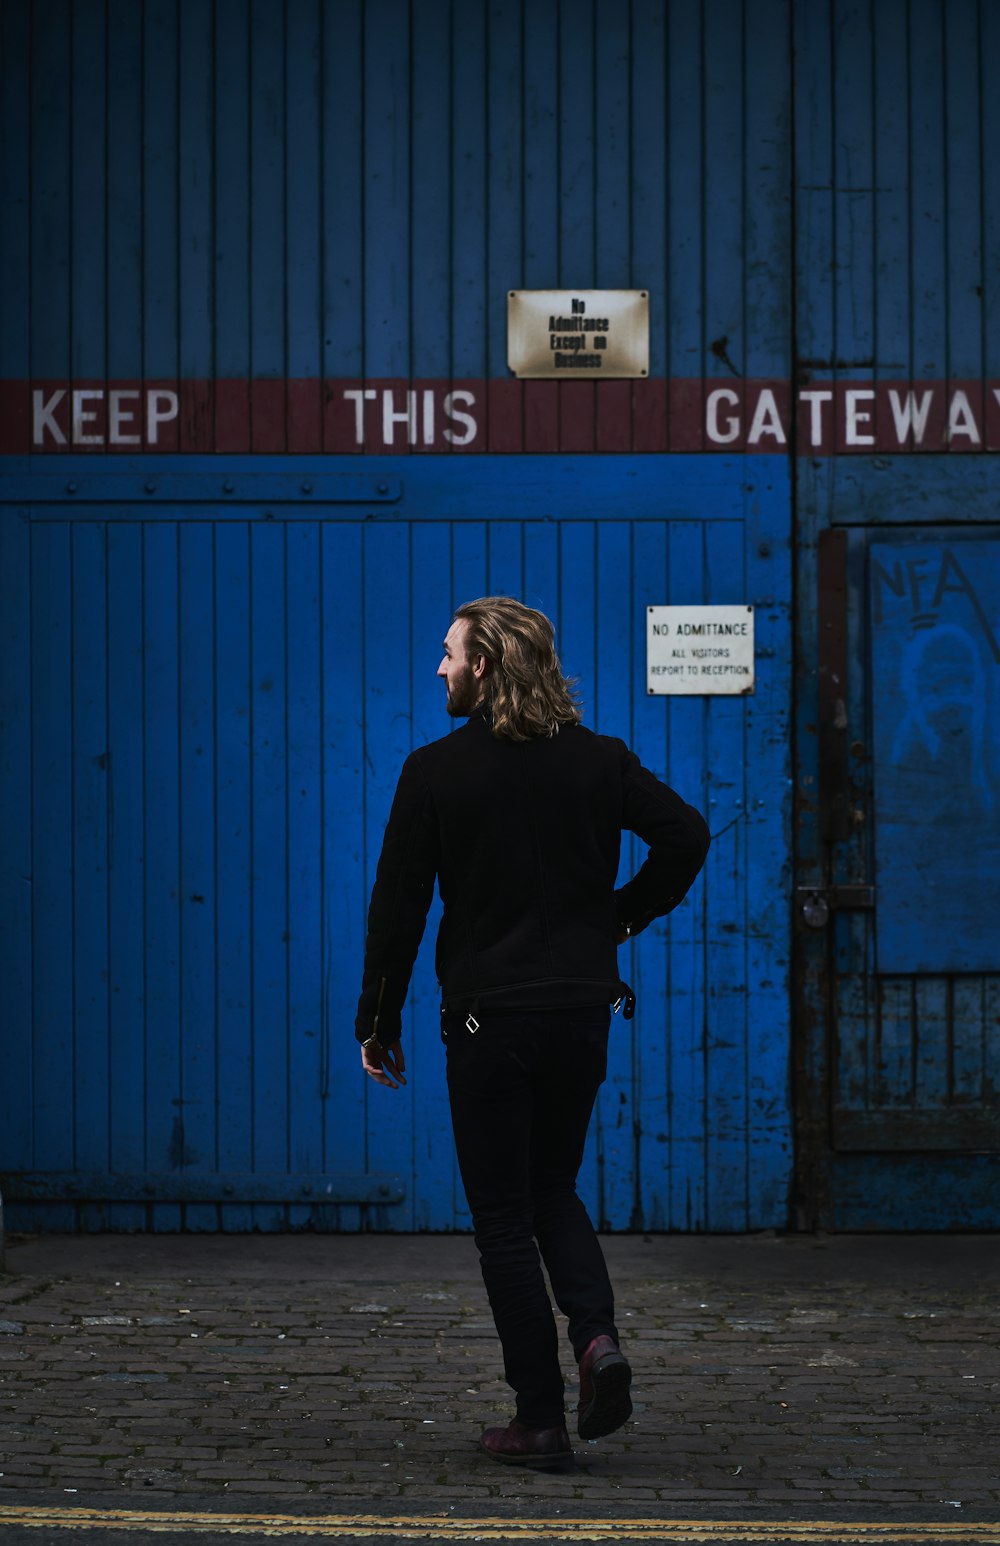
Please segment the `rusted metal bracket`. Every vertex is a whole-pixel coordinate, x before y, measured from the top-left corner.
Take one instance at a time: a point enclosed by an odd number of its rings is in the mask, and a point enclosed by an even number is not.
[[[56,1202],[76,1204],[103,1203],[243,1204],[274,1203],[286,1205],[399,1204],[407,1192],[401,1177],[387,1174],[199,1174],[174,1173],[122,1174],[103,1172],[7,1172],[1,1177],[6,1203]]]
[[[875,889],[873,885],[848,883],[823,886],[802,885],[796,888],[796,901],[801,911],[804,921],[809,927],[822,928],[827,922],[832,911],[873,910],[875,905]]]
[[[851,830],[847,702],[848,643],[847,636],[847,532],[834,529],[821,532],[818,543],[818,630],[819,763],[818,772],[822,837],[829,842],[845,841]]]

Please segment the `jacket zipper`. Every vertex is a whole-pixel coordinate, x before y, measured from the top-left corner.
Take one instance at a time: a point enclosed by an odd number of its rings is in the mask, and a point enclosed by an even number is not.
[[[386,977],[380,978],[376,1005],[372,1029],[372,1035],[377,1037],[381,1009],[387,981]]]

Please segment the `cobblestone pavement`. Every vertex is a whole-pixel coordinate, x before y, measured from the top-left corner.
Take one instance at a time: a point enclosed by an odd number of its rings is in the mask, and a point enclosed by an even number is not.
[[[139,1499],[265,1497],[286,1509],[295,1498],[329,1510],[364,1506],[436,1512],[732,1516],[732,1511],[878,1519],[914,1509],[938,1519],[1000,1518],[999,1237],[758,1237],[722,1239],[611,1237],[604,1242],[618,1293],[619,1326],[635,1371],[633,1423],[603,1442],[577,1445],[574,1470],[547,1474],[497,1466],[477,1451],[479,1430],[511,1412],[472,1241],[463,1237],[101,1237],[42,1237],[10,1244],[0,1295],[0,1495],[84,1502],[96,1494]],[[569,1401],[575,1373],[565,1344]]]

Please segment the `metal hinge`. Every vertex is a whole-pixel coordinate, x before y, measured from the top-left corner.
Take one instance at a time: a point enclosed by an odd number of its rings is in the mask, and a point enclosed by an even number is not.
[[[822,929],[828,921],[831,911],[842,911],[873,910],[875,905],[875,886],[864,884],[834,884],[827,886],[800,886],[796,888],[796,900],[806,926]]]

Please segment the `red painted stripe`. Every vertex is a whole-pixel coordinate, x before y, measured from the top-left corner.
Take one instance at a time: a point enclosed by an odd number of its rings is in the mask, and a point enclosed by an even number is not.
[[[558,383],[553,381],[528,381],[521,384],[524,406],[523,410],[524,440],[521,450],[528,453],[554,453],[559,450],[558,393]]]
[[[629,380],[610,380],[592,388],[596,396],[596,450],[601,453],[627,453],[633,449],[633,426],[635,415],[633,405],[633,382]],[[647,384],[641,381],[634,384],[641,387]]]
[[[523,428],[522,411],[523,391],[521,383],[515,380],[498,379],[487,382],[488,424],[488,450],[499,454],[520,452],[523,448]]]
[[[690,452],[834,454],[972,453],[1000,450],[1000,381],[817,381],[801,383],[793,396],[789,381],[728,378],[585,382],[493,380],[185,380],[56,380],[0,382],[0,454],[211,453],[385,454]]]
[[[633,382],[632,411],[633,450],[644,453],[663,453],[669,449],[667,412],[668,382],[661,378]]]
[[[589,381],[575,380],[556,382],[559,396],[559,451],[570,454],[591,453],[596,450],[596,385]]]
[[[224,454],[238,454],[247,452],[250,447],[250,386],[247,380],[219,380],[214,383],[215,407],[215,451]]]

